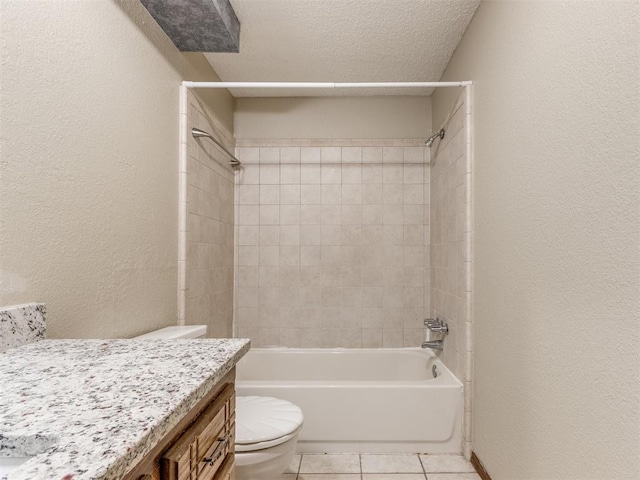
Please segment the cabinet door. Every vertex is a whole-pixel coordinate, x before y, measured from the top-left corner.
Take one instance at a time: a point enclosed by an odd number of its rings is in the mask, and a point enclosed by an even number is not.
[[[229,453],[223,465],[222,465],[213,480],[235,480],[234,469],[235,468],[234,455],[233,453]]]
[[[214,479],[216,474],[234,448],[235,417],[234,413],[235,395],[233,384],[227,384],[218,396],[177,440],[161,458],[161,480],[207,480]]]

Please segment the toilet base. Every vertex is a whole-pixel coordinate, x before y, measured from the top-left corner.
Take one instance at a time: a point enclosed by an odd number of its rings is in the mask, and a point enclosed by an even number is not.
[[[297,433],[287,441],[279,445],[260,450],[245,452],[235,452],[235,476],[236,480],[272,480],[277,478],[286,471],[292,460],[294,454],[298,436]]]

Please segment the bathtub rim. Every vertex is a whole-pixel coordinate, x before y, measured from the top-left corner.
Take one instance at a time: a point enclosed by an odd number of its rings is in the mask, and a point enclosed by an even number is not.
[[[266,386],[275,384],[285,387],[309,387],[322,385],[328,387],[355,386],[369,388],[373,387],[388,388],[394,386],[421,388],[443,388],[458,387],[463,388],[463,382],[454,375],[435,352],[417,347],[371,348],[352,348],[340,347],[318,348],[290,347],[275,346],[273,347],[252,347],[246,354],[250,356],[251,352],[262,353],[274,353],[278,352],[294,354],[303,354],[304,352],[330,354],[350,354],[374,352],[379,353],[398,353],[403,352],[420,354],[435,360],[437,367],[442,370],[440,375],[436,378],[429,378],[422,380],[405,380],[401,381],[373,380],[362,381],[358,380],[326,380],[322,381],[310,380],[245,380],[237,379],[236,382],[249,386]]]

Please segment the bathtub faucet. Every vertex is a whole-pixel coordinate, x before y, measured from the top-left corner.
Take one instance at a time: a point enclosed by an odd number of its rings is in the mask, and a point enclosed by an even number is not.
[[[426,341],[422,344],[422,348],[429,348],[435,350],[442,351],[444,347],[444,340],[434,340],[432,341]]]
[[[425,326],[432,332],[441,334],[445,337],[449,331],[448,324],[444,322],[437,318],[435,319],[430,318],[424,321]],[[422,348],[429,348],[435,350],[442,351],[444,347],[444,338],[439,340],[426,341],[422,344]]]

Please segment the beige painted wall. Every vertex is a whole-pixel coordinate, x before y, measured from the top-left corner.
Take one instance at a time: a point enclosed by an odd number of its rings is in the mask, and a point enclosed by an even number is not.
[[[300,98],[238,98],[236,103],[235,136],[239,139],[277,139],[312,138],[325,139],[329,138],[346,139],[357,138],[396,139],[428,137],[431,123],[431,106],[429,97],[334,97]]]
[[[483,1],[444,75],[443,80],[468,79],[475,81],[475,375],[473,448],[495,480],[535,479],[540,480],[607,479],[618,480],[637,478],[640,470],[640,405],[639,216],[640,154],[639,49],[640,22],[638,2],[525,2]],[[433,98],[435,126],[445,116],[456,93],[452,91],[437,91]]]
[[[0,305],[36,301],[47,304],[49,337],[125,337],[177,322],[177,289],[178,89],[181,79],[218,79],[201,55],[181,55],[139,2],[117,1],[84,2],[80,1],[35,2],[6,0],[1,2],[0,82],[1,140],[0,175]],[[232,128],[233,98],[226,92],[206,93],[224,124]]]

